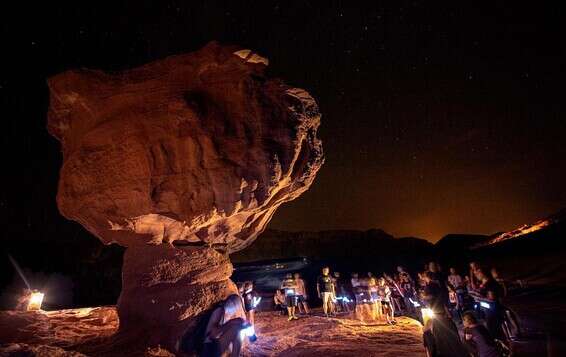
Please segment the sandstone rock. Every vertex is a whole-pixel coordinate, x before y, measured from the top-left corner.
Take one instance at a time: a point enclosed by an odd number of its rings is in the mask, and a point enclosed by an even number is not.
[[[65,217],[78,222],[105,243],[117,243],[128,248],[124,259],[123,290],[119,301],[120,331],[124,332],[142,326],[154,326],[154,343],[174,348],[179,336],[192,326],[194,317],[234,291],[235,287],[229,279],[232,267],[226,255],[247,247],[263,231],[277,208],[283,203],[296,198],[309,188],[323,162],[322,145],[316,135],[321,118],[315,101],[307,92],[264,77],[267,59],[249,51],[212,43],[197,52],[166,58],[135,69],[113,74],[92,70],[73,70],[49,78],[50,100],[47,130],[62,143],[63,158],[57,200],[60,211]]]
[[[80,223],[105,243],[116,242],[125,246],[144,243],[181,242],[225,245],[230,253],[250,244],[264,228],[279,205],[295,198],[308,189],[323,161],[321,143],[315,135],[321,119],[316,103],[305,90],[287,87],[279,81],[266,79],[263,75],[266,61],[248,52],[211,44],[201,50],[187,55],[174,56],[131,70],[115,74],[89,70],[68,71],[49,79],[50,101],[48,131],[61,141],[64,156],[57,199],[60,211],[66,217]]]

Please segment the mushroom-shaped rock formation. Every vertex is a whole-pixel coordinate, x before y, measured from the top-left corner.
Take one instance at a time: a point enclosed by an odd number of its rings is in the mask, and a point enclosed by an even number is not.
[[[63,155],[57,199],[59,209],[64,216],[81,224],[106,244],[117,243],[126,247],[123,271],[123,290],[118,303],[121,332],[155,326],[149,343],[175,348],[180,336],[194,324],[194,317],[235,291],[234,284],[229,280],[232,270],[228,255],[249,245],[262,232],[276,210],[282,203],[295,199],[309,188],[323,162],[321,141],[316,137],[321,115],[314,99],[305,91],[264,76],[267,60],[250,51],[212,43],[197,52],[174,56],[115,74],[92,70],[72,70],[49,78],[50,100],[47,130],[61,142]]]

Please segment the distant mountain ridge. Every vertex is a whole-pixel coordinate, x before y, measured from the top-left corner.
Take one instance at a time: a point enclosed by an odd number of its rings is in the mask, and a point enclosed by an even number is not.
[[[251,245],[246,249],[230,256],[234,263],[243,263],[261,260],[284,259],[295,257],[307,257],[314,260],[354,261],[362,266],[373,264],[377,261],[381,264],[392,263],[397,260],[402,261],[418,256],[427,257],[433,255],[434,245],[423,239],[410,237],[396,238],[380,229],[372,229],[367,231],[345,230],[337,230],[314,232],[289,232],[274,230],[267,230]]]
[[[462,252],[493,245],[519,237],[526,237],[537,232],[566,223],[566,208],[557,213],[532,224],[526,224],[512,231],[489,235],[467,234],[448,234],[433,244],[424,239],[413,237],[405,237],[397,238],[380,229],[371,229],[366,231],[350,230],[333,230],[314,232],[289,232],[277,230],[267,230],[248,248],[232,255],[232,260],[236,263],[250,262],[259,260],[282,259],[298,257],[306,257],[317,260],[342,260],[353,259],[365,263],[376,260],[391,261],[395,260],[388,255],[394,255],[398,260],[409,259],[417,259],[414,257],[430,257],[438,254],[444,255],[456,252]]]
[[[490,239],[483,242],[477,242],[476,247],[491,245],[495,244],[512,239],[529,235],[529,234],[544,230],[553,226],[566,222],[566,208],[556,213],[545,218],[537,221],[531,224],[525,224],[515,229],[508,232],[493,235]]]

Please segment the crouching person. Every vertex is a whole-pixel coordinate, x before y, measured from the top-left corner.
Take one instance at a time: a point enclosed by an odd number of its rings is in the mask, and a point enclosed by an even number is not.
[[[219,357],[227,353],[231,357],[239,356],[242,344],[241,331],[246,327],[244,318],[245,316],[242,305],[242,300],[239,295],[234,294],[229,296],[225,301],[213,310],[205,330],[203,348],[201,353],[201,357]]]

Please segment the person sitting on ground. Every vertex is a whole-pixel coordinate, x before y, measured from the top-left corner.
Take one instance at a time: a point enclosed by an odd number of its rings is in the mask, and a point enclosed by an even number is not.
[[[464,336],[466,344],[472,352],[474,356],[481,357],[499,357],[501,356],[499,352],[495,341],[488,331],[483,325],[479,324],[476,318],[472,312],[465,312],[463,316]]]
[[[333,298],[335,295],[335,288],[332,279],[330,275],[330,271],[329,267],[323,267],[322,271],[322,275],[317,279],[317,290],[319,298],[322,299],[323,305],[323,310],[327,318],[330,314],[334,314]]]
[[[295,273],[294,278],[296,286],[296,291],[295,291],[297,298],[297,304],[300,313],[303,312],[308,315],[310,313],[309,308],[307,302],[307,293],[305,283],[303,279],[301,278],[299,273]]]
[[[203,357],[215,357],[224,355],[226,353],[233,357],[239,356],[242,342],[240,336],[240,332],[245,326],[245,317],[241,302],[241,296],[234,294],[228,297],[224,302],[214,309],[207,323],[205,332],[203,349],[201,355]]]
[[[287,313],[286,298],[284,292],[284,290],[277,289],[274,296],[274,301],[275,309],[281,312],[282,315],[286,313]]]
[[[391,290],[387,284],[386,279],[382,277],[379,281],[378,290],[379,299],[381,303],[381,306],[383,310],[383,314],[385,315],[387,323],[392,324],[396,324],[396,321],[394,317],[394,311],[391,299]]]
[[[253,289],[253,282],[249,281],[244,284],[244,292],[243,296],[245,312],[246,312],[247,321],[253,326],[255,325],[255,318],[256,300],[258,297],[257,293]]]
[[[296,290],[297,288],[296,283],[291,273],[289,273],[283,281],[281,287],[285,292],[287,309],[288,313],[288,320],[290,321],[294,319],[299,319],[296,316],[295,311],[297,303]]]

